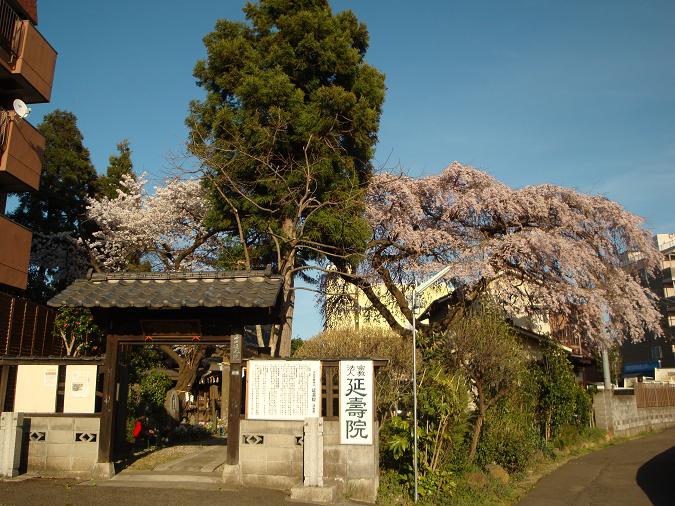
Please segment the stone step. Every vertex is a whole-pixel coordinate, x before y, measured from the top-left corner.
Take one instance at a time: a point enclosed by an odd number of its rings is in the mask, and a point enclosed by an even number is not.
[[[154,481],[124,481],[106,480],[108,481],[87,482],[81,483],[82,486],[91,485],[101,487],[134,488],[148,488],[165,489],[188,490],[236,490],[236,488],[228,487],[223,483],[218,484],[214,483],[203,483],[183,481],[168,482]]]
[[[201,473],[179,472],[163,471],[165,472],[141,471],[123,471],[110,480],[85,482],[81,485],[91,485],[109,487],[152,488],[171,488],[191,490],[225,490],[232,489],[224,485],[221,473]]]
[[[187,472],[183,471],[164,471],[160,472],[154,471],[123,471],[115,476],[109,481],[140,482],[183,482],[206,483],[218,483],[223,484],[222,475],[218,473]]]

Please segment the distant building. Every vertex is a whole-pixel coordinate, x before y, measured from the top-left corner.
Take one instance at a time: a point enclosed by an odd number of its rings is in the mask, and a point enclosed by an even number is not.
[[[675,234],[657,234],[654,238],[656,244],[663,257],[661,275],[649,282],[649,287],[661,298],[661,307],[664,317],[663,321],[664,337],[645,336],[645,340],[638,343],[627,343],[622,346],[623,370],[624,377],[637,376],[653,376],[655,367],[675,367]]]

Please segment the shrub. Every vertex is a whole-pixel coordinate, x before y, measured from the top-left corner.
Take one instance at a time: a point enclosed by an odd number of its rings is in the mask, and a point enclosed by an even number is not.
[[[412,350],[409,342],[388,328],[367,327],[362,329],[345,329],[327,330],[306,341],[296,351],[293,357],[326,359],[339,358],[348,358],[386,359],[388,364],[378,369],[376,381],[376,394],[378,418],[383,421],[397,413],[406,406],[405,401],[411,397],[412,359]]]
[[[564,430],[569,437],[570,430],[579,432],[589,425],[591,415],[592,401],[590,396],[576,381],[573,371],[573,367],[567,358],[566,352],[556,345],[550,343],[544,347],[544,358],[537,371],[533,371],[539,381],[539,393],[537,417],[542,435],[547,441],[555,440]]]

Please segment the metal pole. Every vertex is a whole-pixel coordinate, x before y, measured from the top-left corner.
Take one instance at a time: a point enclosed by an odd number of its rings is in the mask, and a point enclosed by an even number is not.
[[[605,391],[609,391],[612,389],[611,376],[607,347],[603,345],[601,351],[603,367],[603,371],[604,387]]]
[[[416,352],[416,302],[417,287],[414,288],[412,298],[412,340],[413,362],[413,394],[414,426],[413,430],[414,436],[414,453],[413,457],[414,471],[414,502],[418,503],[418,447],[417,424],[417,384],[416,379],[417,375]]]

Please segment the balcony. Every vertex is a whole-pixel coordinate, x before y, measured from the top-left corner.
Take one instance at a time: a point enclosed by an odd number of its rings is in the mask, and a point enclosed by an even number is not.
[[[6,193],[11,192],[22,192],[38,190],[39,186],[43,152],[45,145],[45,139],[30,123],[23,119],[18,118],[14,112],[0,111],[0,192]]]
[[[670,284],[675,281],[675,267],[667,267],[662,270],[662,280],[665,284],[666,283]]]
[[[10,99],[19,98],[28,103],[36,103],[49,102],[52,89],[52,84],[57,53],[29,20],[21,19],[14,9],[4,0],[0,0],[0,98],[6,101]]]
[[[27,229],[21,225],[17,224],[3,216],[0,216],[0,237],[2,237],[0,244],[0,284],[8,285],[20,289],[25,289],[27,285],[27,278],[31,245],[32,233]]]

